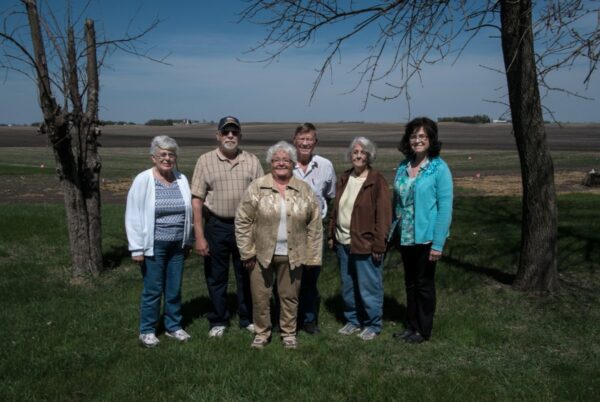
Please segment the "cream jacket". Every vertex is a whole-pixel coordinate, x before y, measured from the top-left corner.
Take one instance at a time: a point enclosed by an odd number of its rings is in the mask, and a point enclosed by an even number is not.
[[[276,244],[277,234],[280,218],[280,195],[274,185],[271,173],[252,181],[243,197],[237,210],[235,221],[235,232],[237,244],[242,260],[246,260],[256,257],[260,265],[265,268],[269,266],[272,260]],[[321,265],[322,257],[322,223],[319,206],[313,191],[308,184],[292,176],[287,186],[285,198],[287,215],[288,255],[291,269],[304,265]]]
[[[128,193],[125,216],[125,224],[128,242],[128,247],[132,256],[137,256],[141,255],[150,256],[154,255],[155,194],[155,185],[152,167],[142,172],[136,176]],[[185,204],[184,236],[183,238],[182,247],[192,242],[192,215],[191,194],[188,181],[185,175],[178,171],[173,171]]]

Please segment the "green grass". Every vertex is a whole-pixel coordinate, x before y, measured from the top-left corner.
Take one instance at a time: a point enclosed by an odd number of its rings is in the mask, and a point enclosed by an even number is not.
[[[497,174],[520,174],[518,156],[515,151],[443,151],[443,157],[455,173],[470,175],[478,171],[486,175]],[[21,174],[54,173],[54,159],[50,148],[1,148],[0,153],[2,160],[0,167],[0,175]],[[142,170],[151,166],[147,147],[142,148],[101,148],[103,166],[102,177],[108,179],[132,178]],[[557,151],[552,153],[555,171],[587,171],[600,165],[600,152],[585,152]],[[196,161],[199,155],[215,148],[214,147],[182,147],[178,160],[179,169],[191,178]],[[378,150],[378,156],[374,167],[391,177],[402,156],[397,150],[384,148]],[[338,173],[351,167],[344,159],[345,148],[319,147],[316,152],[332,161]],[[253,146],[244,149],[257,154],[266,169],[265,157],[266,147]],[[39,168],[41,164],[45,165],[44,169]]]
[[[0,334],[0,399],[4,401],[41,400],[159,400],[246,401],[289,400],[311,401],[418,400],[595,400],[600,393],[600,298],[597,291],[600,281],[600,197],[592,195],[560,196],[559,254],[560,290],[550,296],[530,295],[514,291],[508,286],[517,267],[519,242],[519,199],[507,197],[469,197],[457,199],[447,258],[438,265],[438,308],[432,341],[416,346],[396,342],[390,335],[401,328],[405,313],[403,274],[396,251],[388,256],[385,267],[384,333],[370,344],[353,337],[341,337],[335,332],[342,325],[338,274],[334,258],[328,252],[320,280],[322,334],[312,337],[301,333],[299,350],[284,351],[277,338],[261,352],[250,349],[251,335],[233,326],[222,340],[207,339],[208,323],[202,316],[207,310],[207,295],[200,258],[192,257],[187,261],[183,289],[186,330],[194,337],[188,344],[178,344],[161,334],[161,344],[154,350],[141,349],[137,343],[138,307],[142,279],[137,267],[130,263],[125,247],[122,206],[106,205],[103,211],[105,257],[108,270],[98,279],[86,284],[70,284],[68,274],[69,258],[64,213],[61,205],[3,205],[0,209],[0,293],[2,330]]]

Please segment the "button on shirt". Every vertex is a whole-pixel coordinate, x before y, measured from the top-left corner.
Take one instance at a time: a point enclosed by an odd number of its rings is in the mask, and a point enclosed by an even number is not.
[[[313,155],[305,173],[297,164],[294,168],[293,172],[294,176],[307,183],[315,193],[320,209],[322,219],[327,215],[327,200],[335,198],[336,177],[334,168],[332,164],[329,160],[318,155]]]
[[[264,174],[261,164],[256,156],[244,151],[240,151],[236,159],[232,161],[222,154],[218,148],[200,156],[195,167],[191,187],[192,194],[204,200],[204,205],[215,215],[222,218],[234,218],[239,203],[246,189],[251,182]]]

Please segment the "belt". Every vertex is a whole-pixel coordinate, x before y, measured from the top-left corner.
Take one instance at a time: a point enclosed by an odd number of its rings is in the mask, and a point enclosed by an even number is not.
[[[213,218],[219,221],[224,223],[233,224],[235,220],[235,218],[230,218],[220,217],[209,210],[207,208],[207,217],[208,219]]]

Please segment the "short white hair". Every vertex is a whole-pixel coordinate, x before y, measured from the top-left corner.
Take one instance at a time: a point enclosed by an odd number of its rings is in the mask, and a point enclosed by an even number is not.
[[[367,164],[372,164],[376,158],[377,148],[375,143],[367,138],[362,136],[358,137],[355,137],[352,141],[346,153],[346,161],[351,162],[352,160],[352,154],[353,150],[356,145],[361,145],[363,149],[367,154]]]
[[[280,141],[272,146],[267,150],[266,157],[266,162],[270,164],[272,160],[274,154],[280,151],[283,151],[287,153],[294,164],[298,163],[297,162],[297,153],[295,147],[285,141]]]
[[[162,149],[170,151],[177,155],[179,149],[178,145],[175,140],[170,137],[165,135],[163,135],[154,137],[151,143],[150,148],[150,155],[155,155],[158,149]]]

